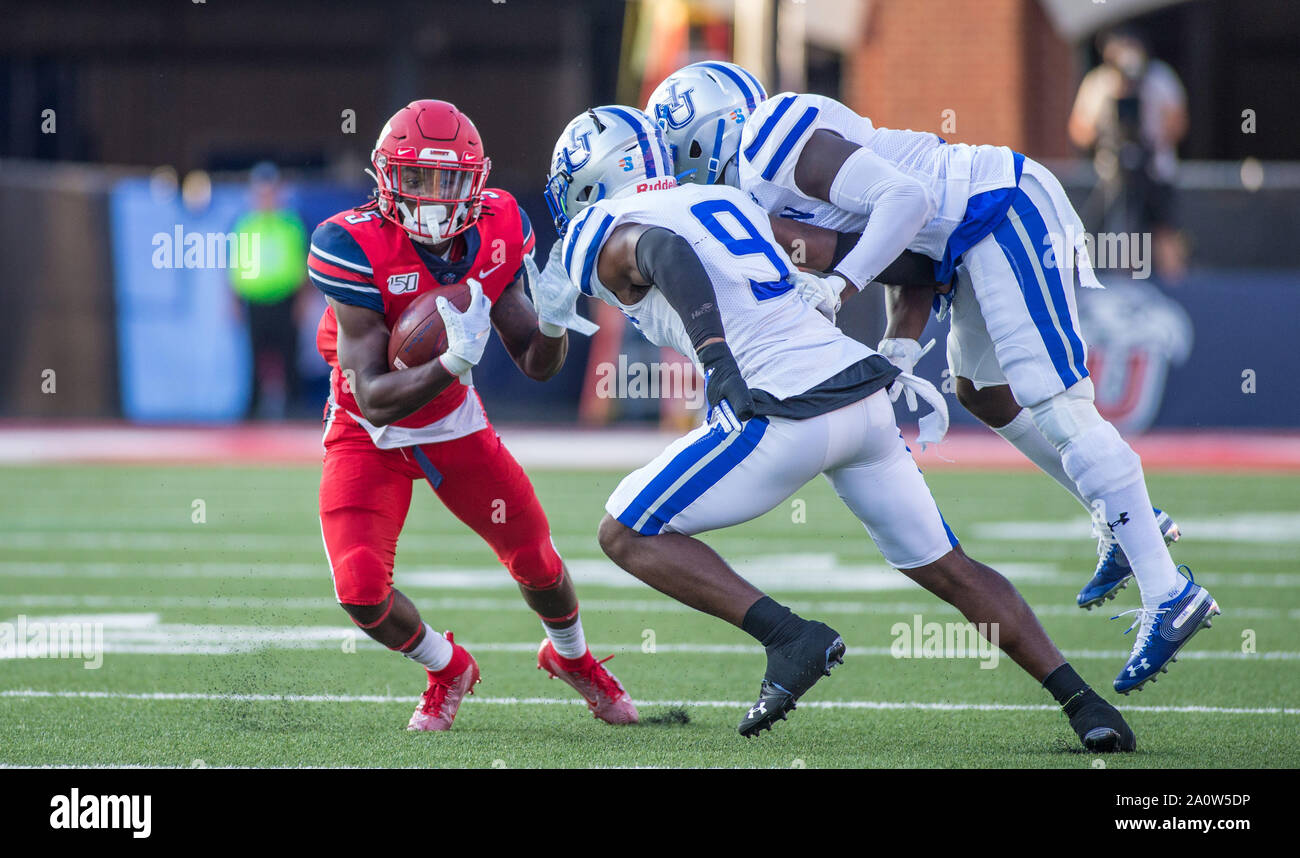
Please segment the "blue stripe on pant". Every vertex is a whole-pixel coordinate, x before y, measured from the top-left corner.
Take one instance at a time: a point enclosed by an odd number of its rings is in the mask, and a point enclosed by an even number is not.
[[[1042,216],[1028,196],[1021,190],[1016,196],[1006,219],[993,232],[994,237],[1015,274],[1028,310],[1055,370],[1067,389],[1088,376],[1082,341],[1077,329],[1077,322],[1071,314],[1059,267],[1055,265],[1044,266],[1040,256],[1055,246]]]
[[[637,495],[617,517],[619,522],[643,535],[659,534],[670,520],[697,500],[746,458],[757,446],[768,426],[767,418],[757,417],[747,422],[741,432],[734,437],[720,428],[714,429],[678,453]],[[663,495],[695,468],[699,468],[668,496]]]
[[[415,460],[433,489],[439,488],[443,478],[441,474],[432,463],[428,457],[419,446],[412,447],[413,456]]]

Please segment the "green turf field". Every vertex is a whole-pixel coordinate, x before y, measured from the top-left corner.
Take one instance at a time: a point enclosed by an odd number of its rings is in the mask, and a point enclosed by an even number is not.
[[[536,472],[533,477],[579,586],[588,638],[640,704],[645,725],[616,729],[594,721],[567,687],[534,669],[540,627],[489,550],[419,487],[398,555],[397,582],[436,628],[452,628],[480,661],[484,679],[448,734],[410,734],[403,729],[424,682],[419,667],[362,639],[333,600],[316,517],[317,470],[310,467],[66,467],[0,468],[0,622],[101,622],[106,650],[97,670],[71,658],[0,660],[0,765],[122,766],[367,766],[1086,767],[1095,765],[1041,689],[1005,657],[988,670],[975,658],[891,658],[894,623],[957,621],[957,613],[886,568],[864,533],[822,481],[755,523],[706,537],[724,556],[796,610],[835,625],[851,648],[845,665],[811,691],[789,721],[749,742],[734,731],[763,674],[763,654],[741,631],[683,608],[625,576],[602,559],[593,535],[617,473]],[[1037,474],[931,473],[940,507],[970,553],[1009,574],[1083,676],[1124,710],[1139,737],[1139,753],[1103,761],[1110,767],[1300,767],[1300,573],[1293,558],[1300,543],[1300,477],[1152,475],[1152,496],[1181,522],[1186,536],[1174,552],[1210,588],[1226,614],[1194,640],[1166,678],[1125,700],[1109,690],[1132,642],[1111,614],[1137,606],[1136,587],[1091,614],[1074,608],[1073,599],[1096,559],[1083,514],[1055,484]],[[689,724],[667,717],[675,701],[688,712]]]

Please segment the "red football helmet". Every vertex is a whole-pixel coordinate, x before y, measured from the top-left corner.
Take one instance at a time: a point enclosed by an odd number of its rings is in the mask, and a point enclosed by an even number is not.
[[[372,160],[378,185],[378,209],[384,217],[403,228],[413,239],[429,244],[442,242],[468,229],[480,217],[482,193],[492,163],[485,155],[479,134],[469,118],[448,102],[436,100],[416,100],[397,112],[383,127],[372,153]]]

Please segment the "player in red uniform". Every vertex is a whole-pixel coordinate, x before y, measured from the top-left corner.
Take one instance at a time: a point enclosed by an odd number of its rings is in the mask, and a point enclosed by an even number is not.
[[[567,348],[566,328],[540,319],[523,289],[535,240],[529,221],[508,192],[484,189],[490,165],[473,122],[449,103],[422,99],[403,108],[384,125],[371,158],[379,188],[372,203],[334,215],[313,232],[308,274],[330,303],[318,329],[318,349],[332,368],[319,507],[322,532],[338,603],[369,636],[427,668],[428,687],[407,728],[418,730],[449,730],[462,699],[479,679],[479,666],[465,649],[426,624],[410,599],[392,587],[396,542],[408,511],[414,480],[426,479],[442,502],[490,545],[518,583],[525,601],[540,617],[547,636],[538,652],[538,665],[580,691],[595,716],[609,723],[634,723],[638,716],[630,696],[586,646],[573,583],[551,539],[548,522],[527,476],[493,430],[469,377],[494,327],[520,370],[535,380],[547,380],[561,368]],[[473,298],[463,314],[441,298],[436,302],[447,328],[448,350],[436,361],[395,371],[388,366],[389,330],[412,300],[436,286],[464,282]]]

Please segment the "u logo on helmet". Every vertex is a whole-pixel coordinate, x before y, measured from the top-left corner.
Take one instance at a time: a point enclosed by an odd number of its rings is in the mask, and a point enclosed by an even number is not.
[[[567,171],[572,174],[587,164],[591,156],[591,152],[589,139],[591,134],[590,129],[579,134],[576,126],[571,133],[570,138],[571,145],[563,150],[563,155]]]
[[[669,99],[657,106],[658,118],[671,129],[680,129],[688,125],[695,118],[695,108],[691,95],[693,88],[678,92],[678,82],[672,80],[669,84]]]

